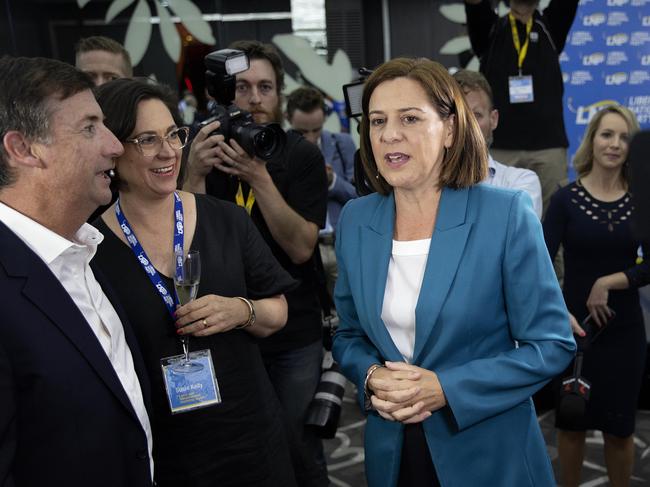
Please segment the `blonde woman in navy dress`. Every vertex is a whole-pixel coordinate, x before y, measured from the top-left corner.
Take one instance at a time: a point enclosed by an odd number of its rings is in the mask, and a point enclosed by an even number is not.
[[[650,261],[636,263],[640,243],[633,238],[630,227],[630,218],[634,210],[633,199],[628,190],[627,161],[629,140],[639,127],[633,113],[621,106],[613,105],[600,110],[591,120],[573,162],[579,179],[560,190],[553,196],[544,221],[545,236],[551,257],[563,244],[565,270],[563,290],[574,332],[580,339],[586,335],[579,323],[590,313],[593,317],[597,328],[610,321],[585,353],[582,374],[592,385],[584,417],[578,421],[568,422],[561,417],[556,421],[562,485],[566,487],[578,486],[584,454],[586,430],[595,429],[603,432],[605,461],[610,482],[613,487],[628,485],[632,472],[634,457],[633,436],[637,401],[645,365],[646,345],[645,330],[637,288],[650,282]]]

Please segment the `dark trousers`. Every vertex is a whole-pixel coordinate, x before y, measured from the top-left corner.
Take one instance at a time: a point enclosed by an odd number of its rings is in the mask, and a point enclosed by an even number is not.
[[[300,487],[327,487],[329,483],[322,442],[312,431],[303,427],[309,405],[314,395],[320,379],[322,358],[322,341],[319,340],[307,346],[271,355],[264,353],[263,358],[267,372],[282,406],[290,449],[297,482]]]
[[[431,458],[421,423],[405,425],[403,445],[399,477],[397,487],[441,487]]]

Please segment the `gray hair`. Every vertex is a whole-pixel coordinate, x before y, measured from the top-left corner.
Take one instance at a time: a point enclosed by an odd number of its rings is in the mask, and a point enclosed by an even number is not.
[[[53,59],[2,56],[0,60],[0,189],[15,182],[15,177],[8,164],[8,155],[1,140],[10,131],[18,131],[29,141],[48,143],[51,132],[50,127],[51,110],[49,102],[53,99],[64,100],[80,92],[95,87],[89,76],[70,65]]]

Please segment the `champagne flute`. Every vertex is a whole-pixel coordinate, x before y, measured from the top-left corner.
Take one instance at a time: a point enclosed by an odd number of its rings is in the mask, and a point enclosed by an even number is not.
[[[174,284],[180,304],[184,305],[196,298],[200,281],[201,268],[200,255],[198,250],[190,250],[185,257],[181,251],[175,252],[174,259]],[[173,371],[181,373],[189,373],[199,371],[203,369],[203,364],[189,360],[189,335],[182,335],[180,339],[183,347],[184,357],[171,367]]]

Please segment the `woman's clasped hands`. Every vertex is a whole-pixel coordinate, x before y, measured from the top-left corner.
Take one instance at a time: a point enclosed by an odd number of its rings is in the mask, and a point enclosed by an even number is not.
[[[436,373],[429,370],[402,362],[385,362],[385,367],[380,367],[373,371],[368,381],[368,387],[371,392],[371,402],[374,409],[385,419],[392,421],[397,421],[407,424],[422,422],[430,416],[435,411],[446,405],[446,399]]]

